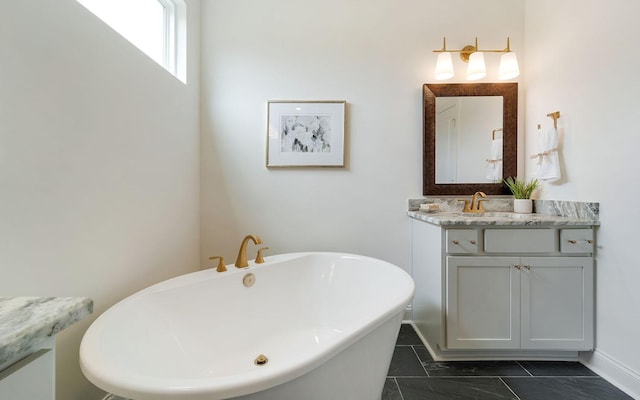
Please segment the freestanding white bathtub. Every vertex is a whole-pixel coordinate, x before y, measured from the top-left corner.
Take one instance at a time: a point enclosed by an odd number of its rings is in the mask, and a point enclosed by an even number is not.
[[[384,261],[356,255],[329,253],[295,253],[266,257],[263,264],[250,263],[249,268],[238,269],[231,265],[227,272],[219,273],[213,269],[188,274],[154,285],[123,300],[102,314],[90,327],[83,338],[80,349],[81,368],[86,377],[97,386],[116,395],[137,400],[156,399],[187,399],[356,400],[375,400],[380,398],[404,310],[413,295],[414,283],[410,276],[401,269]],[[255,283],[249,287],[243,286],[243,276],[254,273]],[[254,361],[262,353],[269,361],[257,366]]]

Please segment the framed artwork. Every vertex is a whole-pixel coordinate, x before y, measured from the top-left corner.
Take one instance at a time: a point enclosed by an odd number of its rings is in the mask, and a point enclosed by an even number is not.
[[[267,142],[267,150],[266,167],[344,167],[345,154],[345,113],[346,101],[268,101]]]

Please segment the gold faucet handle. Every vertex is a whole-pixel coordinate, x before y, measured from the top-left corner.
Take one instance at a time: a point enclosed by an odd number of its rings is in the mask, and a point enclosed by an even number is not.
[[[464,205],[463,212],[466,212],[471,211],[469,200],[461,199],[457,200],[460,202],[464,202]]]
[[[208,258],[211,260],[219,259],[218,265],[216,269],[217,272],[223,272],[227,271],[227,269],[225,265],[224,260],[222,256],[213,256]]]
[[[269,247],[265,247],[258,249],[257,255],[255,261],[256,264],[260,264],[265,262],[263,256],[263,251],[265,250],[269,250]]]

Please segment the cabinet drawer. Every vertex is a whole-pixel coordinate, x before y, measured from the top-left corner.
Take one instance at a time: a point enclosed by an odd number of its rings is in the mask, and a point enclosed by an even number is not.
[[[488,253],[541,253],[558,252],[558,247],[557,231],[552,229],[486,229],[484,236],[484,250]]]
[[[452,254],[463,254],[478,253],[478,231],[474,229],[455,229],[455,230],[446,230],[446,252]]]
[[[560,248],[562,253],[593,253],[594,250],[593,229],[563,229],[560,234]]]

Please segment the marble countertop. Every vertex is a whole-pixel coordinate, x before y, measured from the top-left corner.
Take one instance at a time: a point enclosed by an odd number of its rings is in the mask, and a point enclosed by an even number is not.
[[[513,212],[513,198],[498,198],[492,197],[484,205],[487,211],[483,213],[469,213],[462,212],[462,205],[458,199],[450,197],[444,198],[431,197],[420,199],[409,199],[407,215],[410,217],[436,225],[453,226],[483,225],[492,226],[599,226],[599,202],[587,202],[544,200],[534,200],[535,213],[529,214],[518,214]],[[439,211],[431,212],[420,210],[421,204],[434,204]]]
[[[540,214],[518,214],[510,212],[496,212],[474,213],[452,212],[429,212],[416,210],[418,211],[408,211],[408,216],[412,218],[436,225],[451,226],[467,226],[472,225],[495,226],[594,226],[599,225],[599,220],[590,218],[582,218]]]
[[[0,297],[0,366],[26,354],[43,340],[54,335],[93,312],[93,300],[81,297]]]

